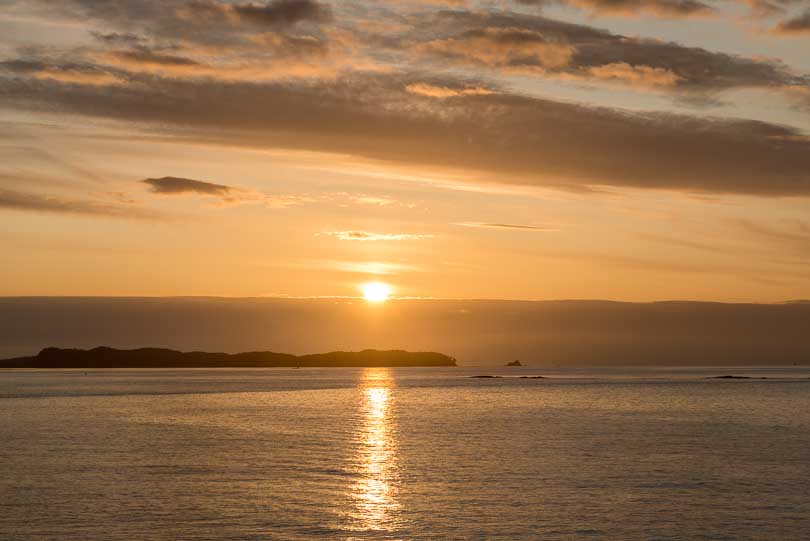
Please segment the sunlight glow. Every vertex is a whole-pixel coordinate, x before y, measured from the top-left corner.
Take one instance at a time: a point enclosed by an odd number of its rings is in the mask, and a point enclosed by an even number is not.
[[[369,302],[378,303],[386,301],[389,297],[392,291],[391,286],[385,283],[379,282],[370,282],[362,284],[361,288],[365,300]]]

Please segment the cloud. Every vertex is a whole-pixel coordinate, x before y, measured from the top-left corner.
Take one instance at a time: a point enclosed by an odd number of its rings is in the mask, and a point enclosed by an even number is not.
[[[447,64],[468,66],[509,73],[525,73],[555,78],[600,82],[608,81],[642,89],[654,88],[676,94],[707,94],[733,88],[780,88],[790,85],[808,85],[806,78],[793,73],[784,65],[776,61],[719,53],[660,40],[620,35],[583,25],[564,22],[544,17],[513,13],[446,11],[424,18],[415,28],[428,27],[432,30],[427,33],[417,30],[390,46]]]
[[[377,206],[384,207],[394,205],[398,203],[396,199],[386,196],[362,194],[344,194],[353,204]]]
[[[165,177],[161,178],[151,178],[143,180],[144,183],[149,185],[154,193],[167,195],[184,194],[191,193],[219,197],[225,199],[230,198],[235,189],[229,186],[209,182],[177,177]]]
[[[429,41],[420,45],[419,50],[436,55],[442,55],[450,58],[463,59],[489,66],[512,70],[529,69],[560,68],[566,66],[570,61],[574,50],[571,45],[552,40],[537,31],[519,28],[489,28],[470,29],[454,37]]]
[[[235,13],[244,20],[256,23],[269,25],[286,24],[293,24],[303,21],[311,21],[324,22],[332,19],[331,9],[327,5],[311,0],[276,0],[271,2],[263,4],[250,3],[246,4],[235,4],[232,8]]]
[[[174,195],[191,194],[215,197],[227,204],[243,204],[247,203],[262,204],[269,207],[282,208],[300,204],[309,199],[305,197],[292,195],[272,195],[250,190],[209,182],[177,177],[148,178],[141,182],[150,186],[153,193],[163,195]]]
[[[442,108],[421,107],[413,101],[425,99],[405,91],[406,86],[421,80],[393,74],[356,74],[350,77],[304,84],[192,81],[149,77],[111,93],[99,87],[23,78],[0,78],[0,90],[7,105],[27,109],[46,107],[58,111],[151,124],[165,132],[171,129],[204,142],[333,152],[393,163],[478,171],[492,182],[578,189],[595,186],[654,188],[704,192],[770,195],[810,195],[810,143],[801,131],[785,126],[758,121],[612,109],[523,96],[509,92],[442,101]],[[450,79],[442,86],[457,87],[460,82]]]
[[[100,2],[93,0],[66,0],[55,8],[42,0],[28,0],[50,12],[102,22],[113,30],[105,34],[95,33],[101,51],[76,48],[73,59],[90,56],[119,69],[173,76],[254,81],[289,78],[333,78],[345,72],[368,70],[394,70],[408,64],[427,69],[455,66],[483,69],[493,73],[526,74],[597,84],[622,84],[638,90],[670,93],[686,99],[682,103],[710,103],[708,94],[736,88],[777,89],[793,85],[808,85],[807,78],[792,73],[786,66],[776,61],[731,55],[665,41],[616,34],[584,25],[508,11],[489,11],[404,9],[367,14],[370,22],[395,16],[396,31],[366,31],[355,27],[353,19],[336,19],[329,6],[310,0],[279,0],[267,3],[229,3],[211,0],[146,0],[142,2]],[[619,9],[637,13],[651,6],[680,13],[698,13],[706,4],[690,0],[594,0],[593,5],[609,11]],[[487,91],[490,85],[447,87],[425,80],[419,82],[436,88],[414,86],[413,91],[427,97],[447,98]],[[103,78],[110,84],[123,74],[92,75],[71,73],[62,77]]]
[[[494,94],[495,91],[484,88],[475,87],[471,88],[453,88],[442,86],[437,86],[426,83],[414,83],[407,86],[406,90],[411,93],[428,97],[442,99],[454,97],[487,95]]]
[[[162,215],[155,212],[139,208],[131,204],[111,201],[84,199],[69,199],[57,196],[7,190],[0,190],[0,209],[33,212],[55,213],[142,219],[166,219]]]
[[[329,6],[313,0],[276,0],[265,3],[223,3],[211,0],[194,0],[177,9],[178,16],[183,20],[209,23],[223,21],[233,24],[248,23],[265,26],[294,25],[301,22],[325,22],[331,20],[332,14]]]
[[[696,0],[561,0],[557,1],[549,0],[515,0],[519,4],[539,6],[556,3],[573,5],[589,11],[593,14],[606,15],[619,15],[636,17],[639,13],[647,13],[664,17],[687,17],[708,15],[715,11],[714,7],[704,2]]]
[[[473,222],[462,222],[454,224],[455,225],[464,227],[477,228],[502,229],[524,231],[547,232],[556,232],[560,230],[559,228],[551,227],[515,224],[501,223]]]
[[[162,66],[178,66],[182,67],[195,66],[199,66],[200,63],[192,59],[176,55],[162,53],[144,48],[134,50],[116,51],[109,54],[114,58],[119,60],[126,64],[142,64]]]
[[[647,66],[633,66],[625,62],[614,63],[591,67],[587,72],[592,76],[598,79],[613,80],[617,80],[632,85],[655,87],[669,87],[677,84],[681,77],[666,69]]]
[[[740,220],[739,225],[743,231],[745,238],[758,238],[766,242],[768,246],[776,247],[778,252],[784,255],[789,252],[798,255],[803,258],[810,256],[810,223],[802,221],[785,222],[778,226],[759,223],[748,220]]]
[[[102,43],[113,45],[140,45],[144,43],[145,39],[141,36],[137,34],[129,32],[125,32],[121,33],[117,32],[103,33],[95,31],[91,31],[90,34]]]
[[[323,193],[320,197],[326,200],[336,201],[340,207],[348,207],[352,205],[359,205],[385,208],[394,206],[412,208],[418,206],[413,203],[406,203],[388,195],[361,193],[337,192],[329,192]]]
[[[123,75],[105,67],[83,62],[62,62],[56,63],[40,59],[14,59],[16,60],[0,61],[0,74],[4,71],[13,75],[30,77],[35,79],[56,81],[61,83],[91,85],[105,85],[122,84],[126,82]]]
[[[759,194],[773,196],[810,195],[810,141],[802,130],[770,122],[609,108],[528,96],[469,73],[475,67],[495,78],[504,70],[527,69],[554,77],[601,82],[607,81],[695,98],[729,88],[802,89],[807,85],[780,63],[729,55],[657,40],[630,37],[542,17],[507,12],[411,10],[397,15],[403,29],[391,33],[375,52],[386,59],[387,73],[356,68],[352,56],[345,66],[329,55],[310,64],[262,44],[277,42],[280,49],[296,49],[291,43],[323,44],[331,52],[340,33],[336,27],[318,28],[296,23],[294,31],[284,26],[289,19],[278,15],[281,27],[234,29],[233,21],[202,17],[204,3],[181,1],[111,2],[68,0],[52,9],[108,24],[108,33],[92,41],[94,47],[110,42],[104,50],[25,48],[18,58],[0,63],[0,95],[5,106],[20,111],[45,111],[130,122],[198,142],[326,152],[385,163],[462,172],[486,182],[579,190],[601,186],[650,188],[700,192]],[[222,185],[220,193],[201,192],[226,202],[271,201],[267,195]],[[264,80],[288,70],[302,70],[301,79]],[[192,6],[198,18],[185,23],[177,13]],[[346,37],[347,49],[371,47],[375,42],[354,43]],[[219,10],[259,4],[216,3]],[[244,67],[242,60],[258,57],[262,60]],[[137,69],[147,61],[162,69]],[[119,64],[111,66],[110,55],[118,52]],[[279,10],[288,5],[275,2],[266,5]]]
[[[786,35],[797,35],[810,34],[810,8],[798,16],[785,20],[778,24],[774,29],[774,33]]]
[[[76,45],[70,48],[48,46],[46,39],[37,40],[37,45],[19,49],[19,60],[46,64],[63,79],[82,77],[85,84],[91,84],[90,78],[107,79],[106,84],[128,79],[134,74],[156,74],[164,77],[256,81],[271,79],[334,77],[337,73],[359,69],[378,69],[376,62],[359,42],[355,33],[332,23],[331,7],[312,0],[277,0],[273,2],[247,2],[237,3],[208,0],[145,0],[141,2],[99,2],[88,0],[65,0],[56,5],[42,0],[27,0],[25,4],[41,11],[43,18],[53,22],[63,18],[62,22],[71,26],[86,25],[94,40],[88,45]],[[105,34],[92,29],[103,26],[109,30]],[[82,69],[83,65],[95,67],[94,72]]]
[[[344,231],[335,231],[318,233],[320,235],[333,236],[341,240],[360,241],[392,241],[429,239],[434,237],[434,235],[426,234],[403,234],[377,233],[365,231],[350,230]]]
[[[332,11],[329,5],[313,0],[280,0],[256,2],[227,2],[219,0],[143,0],[136,2],[120,0],[63,0],[57,3],[46,0],[26,0],[24,4],[30,12],[52,23],[63,22],[72,26],[87,25],[90,29],[104,27],[106,32],[90,30],[98,45],[109,47],[178,47],[188,48],[201,47],[222,53],[219,64],[223,66],[225,58],[236,63],[244,50],[251,50],[255,56],[267,59],[267,52],[258,42],[263,34],[272,33],[294,37],[310,37],[323,38],[329,33],[323,29],[332,21]]]

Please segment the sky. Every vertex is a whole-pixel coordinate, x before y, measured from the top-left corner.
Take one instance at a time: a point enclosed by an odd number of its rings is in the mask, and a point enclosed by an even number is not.
[[[353,297],[366,281],[386,282],[397,297],[476,299],[605,299],[635,301],[682,299],[765,303],[810,297],[810,2],[806,0],[448,0],[442,1],[0,0],[0,295]]]

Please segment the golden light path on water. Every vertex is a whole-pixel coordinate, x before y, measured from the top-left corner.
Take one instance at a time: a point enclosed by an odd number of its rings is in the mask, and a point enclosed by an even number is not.
[[[353,497],[356,510],[355,516],[355,529],[369,531],[390,531],[396,528],[399,505],[396,499],[398,486],[397,435],[392,411],[393,401],[392,386],[393,382],[389,369],[368,369],[364,372],[361,387],[363,393],[357,437],[357,462],[359,478],[353,489]]]

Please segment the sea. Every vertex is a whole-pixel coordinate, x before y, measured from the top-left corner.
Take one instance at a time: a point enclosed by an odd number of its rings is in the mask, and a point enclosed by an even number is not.
[[[810,372],[809,368],[563,369],[462,367],[458,368],[5,370],[0,373],[0,539],[5,540],[548,540],[603,539],[810,540]],[[752,379],[715,379],[723,375],[745,376]]]

